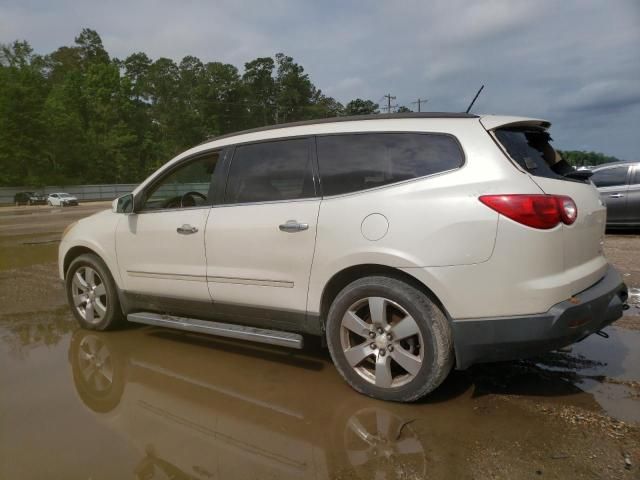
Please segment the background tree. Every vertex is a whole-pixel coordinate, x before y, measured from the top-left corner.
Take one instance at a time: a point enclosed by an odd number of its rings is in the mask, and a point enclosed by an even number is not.
[[[232,65],[218,62],[204,63],[195,56],[186,56],[177,63],[169,58],[150,59],[144,52],[136,52],[122,60],[110,57],[97,31],[84,28],[70,46],[62,46],[45,56],[35,54],[27,41],[17,41],[0,46],[0,185],[35,187],[56,184],[136,183],[178,153],[212,136],[270,124],[317,118],[378,113],[380,107],[372,101],[358,98],[343,105],[316,87],[302,66],[289,56],[279,53],[273,57],[260,57],[246,63],[242,72]],[[573,165],[595,165],[618,159],[593,152],[565,151],[564,156]],[[408,111],[407,107],[399,107],[398,112]]]
[[[365,100],[358,98],[347,103],[343,112],[347,115],[356,115],[375,114],[379,113],[379,105],[369,100]]]

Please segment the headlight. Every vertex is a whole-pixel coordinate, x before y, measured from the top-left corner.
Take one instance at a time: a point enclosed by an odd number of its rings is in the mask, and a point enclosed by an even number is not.
[[[61,239],[63,239],[68,232],[79,222],[75,221],[74,222],[68,225],[63,231]]]

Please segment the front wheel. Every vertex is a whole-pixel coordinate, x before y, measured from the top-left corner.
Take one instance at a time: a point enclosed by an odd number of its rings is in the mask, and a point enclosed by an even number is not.
[[[445,316],[438,306],[425,294],[407,283],[391,277],[375,276],[360,279],[345,287],[337,296],[330,307],[327,322],[327,341],[334,364],[345,380],[358,392],[378,399],[404,402],[415,401],[438,387],[450,372],[454,359],[451,332]]]
[[[107,267],[99,257],[93,254],[83,254],[72,261],[66,274],[65,283],[68,302],[74,315],[82,327],[93,330],[108,330],[118,328],[123,322],[123,317],[115,283]]]

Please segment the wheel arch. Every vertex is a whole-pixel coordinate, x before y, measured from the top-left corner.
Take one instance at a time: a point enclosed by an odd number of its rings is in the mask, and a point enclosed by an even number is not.
[[[84,254],[93,254],[100,258],[104,263],[104,259],[94,250],[85,246],[73,246],[66,252],[63,263],[63,271],[64,277],[66,280],[66,275],[69,268],[74,259]]]
[[[364,277],[380,275],[390,277],[404,282],[412,286],[426,295],[440,308],[449,322],[451,318],[446,308],[434,291],[418,279],[403,270],[385,265],[379,264],[359,264],[347,267],[339,271],[332,276],[326,284],[321,295],[320,306],[320,320],[324,332],[328,312],[331,304],[340,291],[352,282]]]

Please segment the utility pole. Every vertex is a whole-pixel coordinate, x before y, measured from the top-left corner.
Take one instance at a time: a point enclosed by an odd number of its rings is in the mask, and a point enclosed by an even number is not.
[[[410,103],[415,104],[419,105],[418,106],[418,112],[421,112],[421,104],[423,103],[427,103],[428,101],[428,99],[422,99],[418,98],[417,101],[413,102]]]
[[[391,100],[395,100],[396,98],[397,97],[393,96],[389,93],[389,94],[383,96],[387,99],[387,105],[386,110],[387,108],[387,113],[391,113],[391,108],[392,108],[391,104]]]

